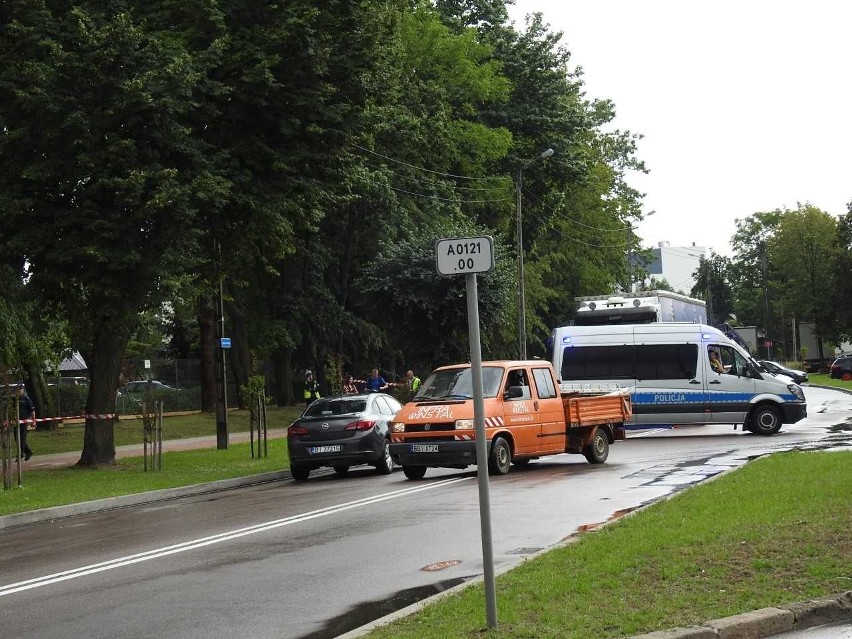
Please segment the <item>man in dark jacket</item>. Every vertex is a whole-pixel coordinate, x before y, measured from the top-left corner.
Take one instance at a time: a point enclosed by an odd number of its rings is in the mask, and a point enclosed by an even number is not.
[[[27,442],[27,438],[28,426],[35,417],[35,407],[31,399],[26,392],[23,385],[18,385],[16,392],[19,408],[19,418],[18,437],[22,454],[25,461],[30,459],[33,453]]]

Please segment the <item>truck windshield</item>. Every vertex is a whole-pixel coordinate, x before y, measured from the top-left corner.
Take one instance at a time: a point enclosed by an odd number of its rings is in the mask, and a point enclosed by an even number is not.
[[[428,377],[414,397],[413,401],[436,399],[468,399],[473,397],[472,373],[470,367],[461,369],[451,369],[435,371]],[[483,397],[496,397],[500,388],[503,374],[503,369],[499,367],[483,367],[482,371],[483,383]]]

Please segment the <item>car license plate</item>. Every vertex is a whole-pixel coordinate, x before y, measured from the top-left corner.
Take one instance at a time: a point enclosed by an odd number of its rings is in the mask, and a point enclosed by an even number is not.
[[[439,452],[439,448],[438,444],[411,444],[411,453],[432,453]]]
[[[325,446],[321,446],[311,447],[310,450],[311,454],[333,453],[341,451],[341,445],[329,445]]]

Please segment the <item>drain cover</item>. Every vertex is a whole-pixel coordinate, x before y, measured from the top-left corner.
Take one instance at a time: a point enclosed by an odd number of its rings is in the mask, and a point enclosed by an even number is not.
[[[427,572],[434,572],[458,565],[462,562],[459,560],[447,560],[445,561],[437,562],[423,567],[421,570]]]

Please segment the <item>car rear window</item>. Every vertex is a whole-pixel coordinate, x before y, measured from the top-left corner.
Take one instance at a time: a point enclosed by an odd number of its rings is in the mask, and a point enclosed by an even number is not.
[[[338,399],[336,400],[319,400],[312,403],[305,413],[306,416],[318,416],[341,415],[364,412],[366,408],[366,401],[362,399],[353,400],[347,399]]]

